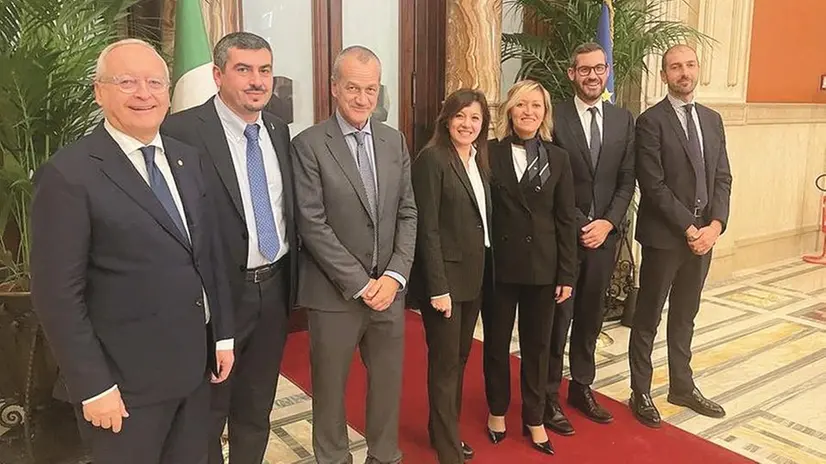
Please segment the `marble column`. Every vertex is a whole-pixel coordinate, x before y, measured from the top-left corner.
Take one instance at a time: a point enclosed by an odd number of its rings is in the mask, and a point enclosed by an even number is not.
[[[202,12],[211,47],[226,34],[241,30],[241,0],[201,0]],[[161,26],[162,30],[162,50],[166,55],[172,57],[174,49],[174,29],[176,0],[164,0]]]
[[[500,61],[501,51],[502,0],[447,0],[447,18],[445,55],[445,95],[464,87],[475,88],[483,91],[492,106],[499,101],[501,69]]]

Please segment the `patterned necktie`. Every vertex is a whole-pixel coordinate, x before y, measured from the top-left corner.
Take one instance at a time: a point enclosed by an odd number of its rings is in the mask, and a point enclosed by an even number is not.
[[[377,257],[378,243],[377,239],[378,227],[377,195],[372,163],[371,164],[365,143],[365,137],[366,133],[362,131],[357,131],[352,133],[357,143],[357,160],[358,168],[366,193],[370,209],[370,213],[374,221],[373,235],[373,251],[371,263],[371,268],[375,269],[377,265]]]
[[[693,116],[693,104],[689,103],[684,106],[686,117],[687,134],[689,153],[695,173],[696,185],[696,194],[695,207],[703,210],[706,206],[708,202],[708,196],[706,182],[706,173],[699,138],[698,131]]]
[[[597,120],[597,118],[599,111],[597,107],[591,107],[587,109],[591,113],[590,132],[590,154],[592,167],[596,168],[600,153],[602,144],[602,139]]]
[[[526,152],[527,167],[520,183],[529,191],[538,192],[550,176],[549,163],[547,152],[538,136],[524,141],[524,145]]]
[[[140,148],[146,165],[149,183],[151,189],[169,216],[175,224],[188,243],[189,239],[186,229],[183,224],[181,216],[176,206],[168,184],[154,160],[156,150],[154,146],[146,146]]]
[[[247,162],[247,172],[258,239],[258,247],[263,257],[272,263],[275,259],[281,246],[276,227],[269,192],[263,158],[263,154],[258,141],[259,127],[256,123],[245,126],[244,134],[247,140],[246,156]]]

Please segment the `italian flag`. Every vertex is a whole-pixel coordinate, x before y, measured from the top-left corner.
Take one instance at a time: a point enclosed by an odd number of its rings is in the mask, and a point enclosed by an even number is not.
[[[217,90],[212,74],[213,65],[209,41],[204,24],[201,7],[201,0],[178,0],[176,6],[174,56],[173,79],[174,88],[172,96],[171,111],[173,113],[200,105],[216,94]]]

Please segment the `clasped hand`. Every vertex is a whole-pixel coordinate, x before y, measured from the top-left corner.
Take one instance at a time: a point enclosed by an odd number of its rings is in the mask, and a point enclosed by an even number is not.
[[[363,301],[372,309],[378,311],[384,311],[391,305],[395,298],[399,288],[399,283],[391,277],[387,276],[382,276],[377,279],[370,279],[367,289],[362,296]]]

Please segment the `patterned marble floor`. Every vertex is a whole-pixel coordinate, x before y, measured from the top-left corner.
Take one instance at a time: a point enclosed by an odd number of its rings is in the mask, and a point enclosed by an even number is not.
[[[795,260],[745,272],[730,280],[707,286],[696,323],[692,363],[697,384],[707,396],[723,404],[729,415],[723,420],[709,419],[666,403],[668,381],[664,316],[653,354],[654,372],[652,395],[665,420],[674,425],[762,463],[772,464],[817,463],[826,462],[826,288],[826,267],[806,264]],[[272,434],[266,458],[269,464],[313,463],[311,440],[311,399],[288,380],[283,377],[279,383],[276,404],[272,414]],[[607,323],[597,354],[598,369],[595,388],[618,401],[626,401],[630,392],[627,354],[628,328]],[[351,429],[350,436],[355,462],[364,462],[366,445],[363,437]],[[512,351],[518,354],[518,340],[514,335]]]

